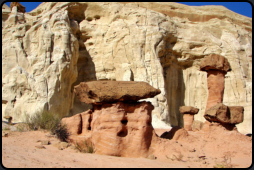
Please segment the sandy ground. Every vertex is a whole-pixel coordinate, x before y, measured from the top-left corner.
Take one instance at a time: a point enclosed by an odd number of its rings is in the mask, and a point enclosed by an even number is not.
[[[6,168],[36,168],[40,167],[47,168],[89,168],[87,167],[95,168],[99,167],[104,168],[117,168],[121,167],[128,168],[168,168],[175,168],[179,167],[186,168],[209,167],[220,166],[224,167],[228,166],[238,168],[242,167],[247,168],[251,166],[252,162],[252,137],[245,136],[236,131],[226,131],[220,128],[216,127],[212,133],[208,132],[198,131],[195,132],[191,131],[188,132],[189,135],[178,140],[172,140],[160,138],[159,139],[155,149],[154,155],[157,159],[139,158],[130,158],[118,157],[85,153],[81,153],[71,147],[61,150],[54,146],[54,144],[60,141],[56,138],[49,135],[49,132],[43,131],[31,131],[21,132],[2,129],[2,133],[8,133],[8,137],[2,137],[2,165]],[[37,140],[49,140],[51,144],[47,145],[42,145],[46,148],[44,149],[37,148],[34,146],[42,144]],[[155,129],[156,134],[159,136],[170,129]]]

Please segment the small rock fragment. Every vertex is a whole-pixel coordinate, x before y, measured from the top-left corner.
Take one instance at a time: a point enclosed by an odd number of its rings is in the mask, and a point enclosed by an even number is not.
[[[189,150],[189,152],[195,152],[196,151],[194,147],[193,149]]]
[[[36,145],[35,147],[39,149],[47,149],[42,145]]]
[[[154,160],[155,159],[156,159],[158,158],[153,155],[150,155],[146,158]]]
[[[3,132],[2,130],[2,137],[8,137],[8,133],[7,132]]]
[[[48,140],[42,140],[41,143],[41,145],[49,145],[50,143],[50,141]]]

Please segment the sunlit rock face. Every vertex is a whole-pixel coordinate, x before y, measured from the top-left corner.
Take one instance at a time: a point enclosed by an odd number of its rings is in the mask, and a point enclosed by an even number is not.
[[[8,19],[2,21],[4,25],[2,32],[2,115],[11,115],[14,122],[21,121],[22,116],[26,113],[31,115],[42,110],[49,110],[63,116],[82,112],[92,106],[80,102],[73,94],[73,87],[81,82],[98,80],[143,81],[148,83],[155,88],[160,89],[161,93],[153,98],[143,99],[151,102],[154,107],[152,114],[152,125],[156,128],[164,128],[174,125],[183,126],[183,116],[179,111],[179,106],[192,106],[200,109],[198,114],[194,116],[195,120],[205,121],[204,116],[208,96],[207,81],[207,73],[199,70],[201,59],[210,54],[216,54],[224,56],[230,64],[232,70],[225,75],[225,85],[222,103],[228,106],[244,106],[244,121],[237,125],[239,132],[252,134],[252,19],[235,13],[221,6],[210,6],[192,7],[171,2],[138,2],[134,3],[108,2],[47,2],[41,4],[34,10],[28,13],[21,13],[12,9]]]
[[[69,141],[74,143],[78,142],[81,146],[86,141],[93,144],[95,150],[97,154],[109,155],[111,156],[134,157],[147,157],[154,152],[152,146],[157,139],[155,132],[151,123],[151,113],[154,107],[150,102],[142,102],[136,102],[128,103],[124,102],[108,103],[104,103],[100,105],[94,105],[93,110],[89,110],[75,115],[71,117],[63,118],[62,123],[66,124],[67,130],[71,135],[69,137]]]

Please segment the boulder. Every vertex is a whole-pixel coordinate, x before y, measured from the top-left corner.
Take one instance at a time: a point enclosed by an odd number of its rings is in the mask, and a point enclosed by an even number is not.
[[[229,71],[231,71],[231,67],[227,59],[227,58],[224,57],[218,54],[211,54],[207,56],[201,60],[200,65],[200,70],[203,71],[207,71],[207,72],[211,70],[216,70],[221,71],[225,73]]]
[[[89,104],[94,103],[92,104],[105,103],[122,101],[127,102],[125,101],[135,102],[141,99],[150,98],[151,98],[161,93],[161,91],[160,90],[153,87],[147,83],[146,82],[120,81],[92,81],[90,82],[82,82],[78,85],[74,87],[74,91],[78,99],[82,102]]]
[[[50,141],[48,140],[41,140],[41,145],[49,145],[50,143]]]
[[[211,122],[218,122],[226,124],[238,124],[242,122],[243,122],[243,112],[244,110],[242,106],[229,106],[229,107],[221,103],[218,104],[212,107],[206,111],[204,116],[206,120],[210,121]]]
[[[243,118],[244,108],[243,106],[228,106],[230,113],[230,123],[233,124],[238,124],[243,122]]]

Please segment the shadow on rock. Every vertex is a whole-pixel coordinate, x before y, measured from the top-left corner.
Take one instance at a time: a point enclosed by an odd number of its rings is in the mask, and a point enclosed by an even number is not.
[[[185,129],[178,126],[173,127],[170,131],[166,132],[165,132],[159,137],[172,140],[177,140],[181,138],[187,137],[189,135],[187,131]]]

